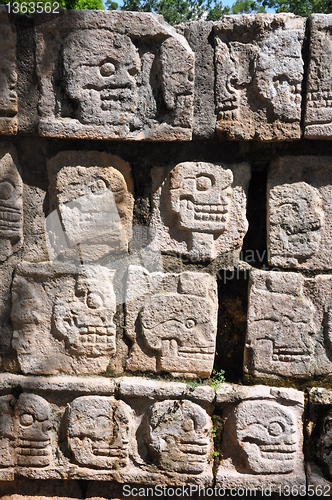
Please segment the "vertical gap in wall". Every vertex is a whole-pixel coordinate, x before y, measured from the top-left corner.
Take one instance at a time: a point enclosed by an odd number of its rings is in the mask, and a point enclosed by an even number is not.
[[[249,224],[248,231],[244,239],[241,255],[241,259],[253,266],[262,269],[267,269],[268,265],[267,260],[267,238],[266,217],[267,213],[266,202],[267,169],[263,170],[253,170],[249,186],[247,209],[247,217]]]
[[[306,103],[307,89],[309,69],[310,55],[310,39],[311,25],[311,21],[310,17],[306,19],[305,31],[305,35],[303,43],[302,52],[302,57],[304,65],[304,69],[301,94],[302,92],[301,109],[301,132],[302,130],[301,136],[304,137],[305,127],[305,117]]]
[[[241,271],[237,268],[232,271],[227,271],[221,270],[218,274],[218,296],[219,300],[218,327],[217,346],[214,370],[218,371],[221,369],[225,371],[225,377],[227,382],[237,382],[241,381],[243,372],[243,358],[245,342],[247,317],[247,302],[249,274],[248,271]]]

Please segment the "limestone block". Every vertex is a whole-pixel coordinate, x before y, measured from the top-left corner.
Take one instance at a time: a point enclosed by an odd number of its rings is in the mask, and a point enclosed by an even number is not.
[[[278,492],[280,487],[306,485],[302,448],[303,444],[302,420],[304,408],[304,394],[292,389],[275,388],[263,386],[240,388],[239,400],[227,402],[227,396],[221,395],[220,401],[217,393],[217,401],[223,410],[222,416],[225,422],[221,450],[222,458],[217,473],[217,485],[226,489],[237,488],[255,488],[261,490],[270,487],[272,492]],[[219,392],[223,393],[223,387]]]
[[[129,164],[118,157],[107,153],[93,152],[62,151],[48,161],[47,165],[49,174],[50,214],[47,218],[46,226],[48,239],[49,253],[54,259],[59,256],[82,258],[84,262],[97,260],[109,254],[120,254],[128,251],[128,243],[131,238],[134,197],[133,196],[133,186]]]
[[[268,202],[267,227],[268,235],[268,258],[271,265],[286,268],[292,268],[318,270],[330,270],[332,266],[330,256],[332,233],[332,174],[331,169],[332,157],[302,156],[297,157],[286,156],[279,158],[272,162],[269,169],[267,194]]]
[[[20,249],[23,243],[23,183],[17,168],[17,161],[15,152],[12,147],[11,149],[4,146],[0,148],[0,262],[4,262],[9,257]]]
[[[36,16],[36,44],[37,72],[41,89],[39,108],[40,115],[39,132],[43,136],[68,138],[172,141],[191,140],[193,113],[194,73],[194,55],[186,40],[164,21],[161,16],[148,13],[87,11],[83,12],[61,12],[54,17]]]
[[[244,362],[246,372],[257,377],[272,378],[283,376],[309,379],[315,375],[330,375],[332,371],[331,353],[332,343],[331,301],[332,293],[332,280],[330,275],[320,275],[313,278],[304,278],[301,274],[286,272],[281,273],[277,272],[251,271],[249,301],[248,322]]]
[[[300,123],[301,117],[301,92],[304,64],[302,58],[302,47],[305,29],[305,19],[288,14],[263,15],[247,15],[225,16],[214,25],[215,39],[216,87],[217,119],[217,133],[228,139],[241,140],[259,139],[263,141],[300,139],[301,135]]]
[[[12,297],[13,304],[11,316],[14,327],[12,345],[16,351],[21,369],[25,374],[55,374],[59,372],[81,374],[105,372],[111,358],[116,354],[116,326],[113,320],[116,309],[116,301],[112,283],[114,272],[102,266],[86,266],[80,269],[62,264],[53,266],[48,263],[31,264],[23,262],[18,268],[13,282]]]
[[[151,223],[154,233],[154,244],[161,252],[187,256],[193,260],[211,260],[224,253],[234,251],[239,253],[248,227],[246,216],[246,200],[250,175],[250,166],[246,163],[227,165],[218,165],[202,162],[183,162],[174,167],[166,168],[154,168],[152,172],[153,186],[153,205]]]
[[[0,135],[11,135],[17,133],[17,111],[18,113],[16,86],[17,81],[16,62],[16,32],[8,17],[6,6],[0,6],[0,87],[1,91],[0,98]]]
[[[215,280],[208,273],[184,272],[179,274],[167,273],[150,273],[144,268],[137,266],[130,266],[128,272],[126,303],[126,332],[132,343],[132,346],[126,366],[128,370],[139,371],[168,372],[175,376],[181,375],[207,377],[212,373],[215,354],[215,348],[217,329],[217,292]]]
[[[313,14],[309,19],[310,27],[309,69],[308,73],[305,118],[305,129],[304,133],[305,137],[313,139],[332,139],[332,92],[331,83],[332,73],[331,69],[332,51],[332,38],[331,33],[332,19],[332,15]]]

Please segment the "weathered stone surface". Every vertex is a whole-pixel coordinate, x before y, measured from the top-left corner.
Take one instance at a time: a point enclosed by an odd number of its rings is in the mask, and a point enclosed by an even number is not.
[[[314,269],[330,270],[332,267],[330,255],[332,232],[332,186],[331,157],[299,156],[285,156],[277,159],[271,163],[268,176],[268,213],[267,217],[268,231],[268,257],[271,265],[275,266],[304,269]]]
[[[149,273],[145,268],[130,265],[128,273],[126,304],[126,332],[133,344],[126,365],[127,369],[133,371],[143,371],[166,372],[176,375],[208,377],[212,372],[215,354],[215,348],[217,328],[217,293],[216,284],[212,277],[206,273],[185,272],[178,274]]]
[[[313,139],[332,139],[332,97],[331,78],[332,38],[331,34],[332,20],[332,15],[313,14],[309,19],[310,27],[310,55],[306,99],[305,124],[304,136]]]
[[[226,489],[237,488],[271,488],[271,491],[279,492],[279,487],[306,485],[302,448],[303,443],[302,426],[302,418],[304,407],[304,393],[290,389],[276,388],[257,386],[255,387],[240,388],[241,400],[227,403],[227,397],[223,398],[223,418],[225,422],[221,449],[222,459],[217,472],[217,485]]]
[[[16,63],[16,33],[8,18],[7,9],[5,6],[0,6],[0,87],[1,91],[0,96],[0,135],[9,135],[16,134],[17,130],[17,101],[16,84],[17,80]]]
[[[218,165],[202,162],[183,162],[172,168],[154,168],[152,172],[153,184],[153,208],[151,224],[155,233],[153,244],[163,252],[184,255],[194,260],[211,260],[219,255],[233,250],[240,251],[243,239],[248,227],[246,216],[246,198],[250,176],[250,166],[246,163],[227,165]]]
[[[249,301],[248,323],[244,363],[246,372],[257,377],[274,378],[278,376],[309,378],[315,375],[329,375],[332,371],[331,353],[332,341],[330,314],[332,291],[332,280],[330,275],[323,275],[307,279],[297,273],[254,271],[251,274]]]
[[[116,12],[77,12],[71,11],[58,14],[52,18],[36,17],[37,71],[41,87],[39,131],[41,135],[56,137],[98,139],[163,140],[191,140],[192,129],[194,74],[194,55],[186,40],[182,37],[159,16],[150,13]]]
[[[23,183],[20,175],[17,169],[17,161],[15,151],[11,148],[5,146],[0,148],[0,263],[4,261],[22,247],[23,241]]]
[[[222,137],[235,140],[245,140],[256,139],[266,141],[300,139],[301,135],[300,123],[301,117],[301,89],[303,77],[303,62],[301,53],[305,27],[305,19],[288,14],[277,14],[273,15],[255,15],[225,16],[214,25],[215,39],[216,89],[217,117],[217,131]]]
[[[12,295],[13,303],[11,315],[14,327],[12,344],[17,353],[21,369],[26,374],[55,374],[59,372],[81,374],[104,372],[116,351],[116,328],[113,318],[116,308],[115,294],[112,287],[113,271],[101,266],[86,266],[79,270],[61,263],[54,267],[47,263],[33,264],[23,263],[18,269],[14,279]]]
[[[87,152],[63,151],[48,161],[50,204],[51,213],[47,219],[47,227],[50,255],[54,258],[60,256],[81,258],[84,262],[97,260],[109,254],[118,254],[128,251],[128,242],[131,238],[134,197],[133,188],[129,164],[118,157],[104,153],[91,151]]]

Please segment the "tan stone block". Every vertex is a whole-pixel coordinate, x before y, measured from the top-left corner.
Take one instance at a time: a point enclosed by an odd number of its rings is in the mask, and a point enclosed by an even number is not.
[[[310,30],[309,65],[307,84],[305,120],[305,129],[304,133],[305,137],[312,139],[332,139],[332,89],[331,85],[332,73],[331,69],[332,53],[332,38],[331,34],[332,20],[332,15],[314,14],[309,19]]]
[[[176,274],[168,273],[149,273],[145,268],[130,265],[128,273],[126,304],[126,332],[133,344],[126,365],[127,369],[133,371],[143,371],[168,372],[175,376],[181,375],[207,377],[212,373],[215,354],[215,348],[217,329],[217,295],[216,284],[213,278],[206,273],[198,273],[192,272]]]
[[[0,98],[0,135],[11,135],[17,133],[17,111],[18,113],[16,86],[17,81],[16,60],[16,32],[8,17],[7,9],[3,4],[0,8],[0,87],[1,91]]]
[[[301,135],[300,123],[301,117],[301,91],[304,67],[302,56],[302,49],[305,27],[305,19],[288,14],[222,16],[221,20],[214,24],[215,42],[217,125],[216,130],[222,137],[235,140],[245,140],[256,139],[264,141],[300,139]]]
[[[271,265],[286,268],[292,268],[318,270],[330,270],[332,266],[330,256],[332,233],[332,174],[331,169],[332,157],[302,156],[287,156],[279,158],[272,162],[269,169],[267,194],[268,204],[267,224],[268,238],[268,258]]]
[[[70,138],[132,140],[157,140],[165,141],[190,140],[192,133],[194,76],[194,55],[186,40],[164,21],[162,17],[151,13],[86,11],[64,11],[50,19],[36,16],[37,72],[41,89],[39,108],[40,114],[39,133],[44,136]]]
[[[246,198],[250,176],[250,166],[246,163],[227,165],[218,165],[202,162],[183,162],[172,168],[154,168],[152,172],[153,186],[153,208],[151,222],[154,238],[153,245],[164,253],[170,253],[187,256],[191,259],[200,261],[211,260],[229,251],[240,251],[243,239],[248,227],[246,216]]]

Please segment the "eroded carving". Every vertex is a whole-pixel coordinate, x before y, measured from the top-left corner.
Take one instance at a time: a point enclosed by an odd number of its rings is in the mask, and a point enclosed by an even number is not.
[[[156,231],[156,240],[162,251],[166,252],[173,251],[201,260],[211,259],[222,253],[240,248],[248,226],[246,218],[246,194],[250,177],[250,172],[248,164],[238,164],[230,168],[203,162],[185,162],[179,164],[168,173],[168,178],[157,192],[155,196],[152,223]]]
[[[116,468],[120,466],[124,467],[127,465],[129,452],[130,428],[132,421],[132,411],[128,405],[121,401],[116,401],[113,397],[99,396],[83,396],[76,399],[71,403],[68,418],[68,440],[69,446],[77,462],[81,465],[102,468]]]
[[[0,87],[1,91],[0,96],[0,134],[9,135],[17,133],[17,120],[16,116],[18,111],[17,104],[17,100],[16,85],[17,81],[16,60],[16,34],[8,18],[6,6],[0,6]]]
[[[192,272],[177,274],[148,273],[144,268],[130,266],[129,270],[127,290],[127,334],[134,343],[126,365],[129,370],[136,371],[150,370],[175,374],[197,375],[206,377],[211,374],[214,360],[217,319],[217,301],[215,283],[211,277],[204,273],[196,273]]]
[[[155,403],[151,409],[149,423],[149,436],[148,447],[154,458],[155,463],[163,470],[174,472],[192,474],[200,474],[206,469],[210,456],[212,448],[211,435],[211,420],[204,409],[198,405],[187,400],[174,401],[166,400],[166,401]]]
[[[15,463],[15,433],[13,413],[14,403],[12,395],[0,396],[0,468],[4,467],[13,466]]]
[[[263,140],[294,138],[300,138],[301,100],[301,85],[303,77],[302,43],[304,35],[304,24],[301,19],[284,15],[254,16],[227,16],[215,24],[216,88],[217,111],[218,115],[217,130],[221,135],[231,139],[247,139],[257,138]]]
[[[324,419],[322,432],[318,441],[318,454],[321,461],[323,465],[325,471],[330,480],[332,480],[332,411],[330,411]]]
[[[23,243],[23,183],[12,156],[10,153],[5,153],[0,160],[0,262],[4,261],[14,253],[20,249]]]
[[[71,12],[52,21],[53,33],[57,33],[57,44],[42,24],[37,27],[37,50],[38,72],[42,89],[40,104],[41,119],[39,130],[42,135],[62,137],[76,137],[93,139],[190,140],[193,116],[194,55],[184,37],[180,36],[159,17],[151,14],[113,12],[109,15]],[[62,62],[58,56],[59,43],[62,48]],[[61,74],[61,88],[55,75]]]

